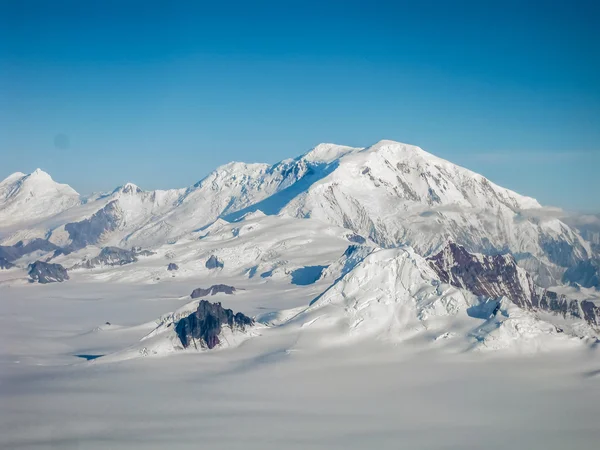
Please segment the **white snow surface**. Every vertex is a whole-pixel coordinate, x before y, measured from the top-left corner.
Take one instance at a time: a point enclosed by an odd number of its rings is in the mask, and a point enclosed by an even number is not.
[[[199,448],[233,449],[328,448],[480,448],[507,449],[522,445],[532,449],[595,448],[599,434],[596,420],[600,395],[600,362],[596,347],[578,338],[557,334],[550,318],[543,320],[517,309],[505,299],[495,320],[484,317],[496,304],[439,282],[425,260],[409,247],[386,250],[369,245],[357,247],[355,260],[346,255],[349,231],[317,220],[255,215],[234,223],[223,222],[207,234],[198,233],[154,249],[157,253],[125,266],[71,271],[69,282],[46,285],[27,284],[23,267],[0,272],[0,429],[0,448]],[[222,283],[237,287],[236,295],[219,294],[208,299],[257,319],[257,325],[242,333],[225,328],[220,338],[224,344],[214,351],[181,349],[171,325],[198,305],[188,297],[192,289]],[[330,266],[332,271],[306,286],[292,283],[294,271],[307,266]],[[224,261],[224,269],[208,270],[203,263],[214,253]],[[60,258],[62,263],[75,262],[96,246]],[[106,355],[89,362],[75,355]],[[170,261],[181,267],[172,273],[165,269]]]
[[[56,183],[48,174],[40,169],[36,170],[28,175],[18,172],[10,175],[0,183],[0,229],[28,223],[34,223],[42,219],[55,215],[80,203],[79,194],[68,185]]]
[[[195,185],[188,188],[146,192],[130,183],[107,195],[94,197],[74,208],[78,197],[70,189],[54,190],[50,195],[55,209],[23,208],[25,200],[15,203],[8,211],[19,211],[0,221],[0,234],[4,245],[47,235],[58,245],[69,245],[69,237],[64,228],[65,224],[87,219],[110,202],[114,202],[116,228],[102,235],[97,245],[138,246],[148,247],[176,241],[194,231],[199,231],[220,219],[232,222],[256,211],[268,215],[278,214],[301,218],[312,217],[330,224],[350,229],[384,247],[411,245],[419,254],[426,255],[438,251],[451,239],[473,252],[508,250],[519,257],[519,264],[530,271],[538,283],[545,285],[556,284],[564,271],[565,261],[557,261],[555,247],[567,246],[572,250],[571,261],[591,256],[591,247],[576,231],[557,219],[537,220],[533,212],[541,207],[537,201],[496,185],[480,175],[430,154],[415,146],[383,140],[368,148],[355,148],[333,144],[321,144],[298,158],[285,160],[273,165],[234,162],[221,166]],[[16,173],[1,183],[12,186],[23,177]]]
[[[122,449],[126,448],[321,449],[405,448],[424,449],[596,449],[599,438],[600,366],[598,331],[580,321],[521,310],[507,298],[485,299],[441,282],[424,257],[448,237],[464,239],[477,248],[487,235],[492,243],[533,254],[526,264],[554,266],[539,244],[540,235],[570,242],[577,253],[587,251],[578,234],[558,220],[540,222],[522,217],[520,211],[538,208],[539,204],[414,147],[386,140],[364,150],[324,143],[302,156],[273,165],[233,163],[221,167],[188,189],[146,192],[129,183],[108,194],[92,196],[83,203],[60,203],[49,217],[36,216],[32,208],[12,222],[0,222],[5,244],[49,235],[54,243],[69,244],[65,224],[86,219],[114,200],[117,227],[94,244],[51,260],[69,268],[97,255],[104,245],[142,245],[156,253],[123,266],[70,269],[67,282],[42,285],[27,282],[26,264],[34,257],[44,259],[50,254],[25,255],[11,270],[0,270],[0,448]],[[217,349],[182,348],[174,329],[177,320],[195,311],[199,300],[188,297],[193,289],[222,283],[236,288],[235,295],[218,294],[207,299],[254,318],[257,324],[242,331],[224,327]],[[597,291],[563,286],[552,289],[578,299],[598,300]],[[0,184],[4,190],[28,176],[16,173]],[[225,264],[222,268],[208,269],[205,262],[213,255]],[[42,197],[19,203],[28,208]],[[180,269],[168,272],[167,264],[176,263]]]

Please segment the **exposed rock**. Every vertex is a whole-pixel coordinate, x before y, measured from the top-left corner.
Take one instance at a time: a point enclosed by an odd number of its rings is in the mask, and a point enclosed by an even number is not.
[[[102,235],[108,232],[113,231],[118,227],[121,214],[117,202],[113,200],[89,218],[79,222],[67,223],[64,228],[69,234],[71,241],[69,248],[73,251],[83,248],[90,244],[96,244],[100,239]]]
[[[5,258],[4,257],[0,257],[0,269],[9,269],[15,266],[15,265],[10,262]]]
[[[576,283],[583,287],[589,288],[592,287],[600,288],[600,261],[589,259],[579,262],[565,271],[562,282],[567,283]]]
[[[29,265],[29,269],[28,273],[32,282],[36,282],[44,284],[55,282],[61,282],[69,279],[67,271],[62,265],[58,264],[48,263],[41,261],[37,261]]]
[[[524,270],[518,267],[513,257],[509,255],[500,255],[490,256],[469,253],[461,245],[450,243],[439,253],[427,259],[442,281],[457,287],[466,289],[477,295],[495,298],[505,296],[518,306],[528,311],[543,311],[583,320],[596,327],[600,325],[600,308],[590,301],[573,299],[561,294],[535,286],[530,275]]]
[[[179,267],[177,264],[173,263],[169,263],[167,269],[169,271],[176,271],[180,268]]]
[[[207,260],[205,264],[206,268],[211,269],[222,268],[224,267],[224,263],[217,257],[215,255],[211,255],[209,259]]]
[[[156,254],[156,252],[148,251],[150,250],[143,250],[142,247],[132,247],[132,249],[131,251],[137,256],[150,256]]]
[[[451,242],[439,253],[431,257],[427,258],[431,266],[435,270],[441,281],[470,291],[477,295],[493,298],[505,296],[522,308],[531,309],[533,305],[533,300],[536,295],[536,287],[528,273],[518,267],[512,255],[498,255],[490,256],[478,254],[472,254],[466,251],[464,247]]]
[[[175,331],[185,349],[192,344],[195,348],[204,347],[212,349],[220,343],[219,336],[224,325],[228,326],[233,330],[239,330],[244,331],[247,326],[251,326],[255,323],[252,319],[239,312],[235,314],[231,309],[224,309],[220,303],[211,303],[205,300],[201,300],[196,311],[188,316],[178,321],[176,325]]]
[[[59,247],[52,243],[44,239],[36,238],[25,244],[24,244],[22,240],[11,246],[0,246],[0,257],[10,262],[20,258],[21,257],[36,251],[40,251],[49,252],[57,250]]]
[[[217,284],[219,285],[214,285],[209,288],[205,289],[201,288],[196,288],[191,294],[192,299],[213,295],[220,293],[231,295],[236,291],[235,287],[222,284]]]
[[[122,249],[118,247],[104,247],[97,256],[75,267],[91,268],[104,265],[107,266],[118,266],[133,263],[138,261],[137,256],[148,256],[155,253],[145,250],[141,250],[141,248],[134,248],[131,250]]]

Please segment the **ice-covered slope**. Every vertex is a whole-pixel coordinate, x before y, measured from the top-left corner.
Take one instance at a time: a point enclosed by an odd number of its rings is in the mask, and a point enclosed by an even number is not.
[[[69,221],[53,229],[48,236],[52,242],[77,249],[87,245],[100,243],[114,245],[118,245],[129,236],[151,221],[161,217],[177,205],[184,190],[168,190],[144,191],[132,183],[128,183],[116,189],[112,193],[85,204],[81,209],[88,213],[76,218],[70,215]]]
[[[310,217],[352,230],[361,238],[369,238],[384,248],[409,244],[421,255],[433,254],[452,241],[464,246],[469,251],[490,254],[507,251],[514,255],[520,265],[528,270],[539,284],[547,286],[560,281],[566,268],[590,257],[591,247],[576,231],[557,219],[537,220],[535,211],[541,208],[537,201],[496,185],[480,175],[430,154],[417,147],[392,141],[383,141],[364,149],[323,143],[298,158],[285,160],[273,165],[261,164],[231,163],[218,168],[198,183],[186,189],[145,192],[130,183],[108,195],[96,197],[85,203],[19,232],[3,242],[8,244],[23,240],[48,236],[56,245],[80,247],[88,244],[149,247],[176,241],[189,233],[201,230],[217,220],[235,221],[258,209],[268,215],[279,214],[302,218]]]
[[[507,297],[492,298],[478,296],[464,289],[460,289],[443,283],[427,261],[408,247],[374,251],[311,303],[307,309],[294,317],[288,325],[299,324],[300,328],[308,332],[305,342],[322,345],[346,345],[362,339],[375,339],[393,342],[412,340],[417,345],[452,339],[459,350],[474,349],[516,349],[528,351],[575,343],[578,339],[561,332],[553,323],[542,319],[532,312],[519,307]]]
[[[279,213],[288,202],[306,190],[312,184],[328,174],[337,164],[337,159],[344,155],[355,152],[361,149],[331,144],[321,144],[299,158],[285,160],[271,166],[267,164],[250,164],[235,162],[221,166],[195,185],[187,189],[176,206],[171,211],[128,236],[127,241],[136,245],[147,245],[167,240],[172,240],[184,234],[208,225],[220,217],[230,221],[236,220],[248,213],[259,210],[269,215]]]
[[[18,227],[28,223],[32,223],[57,214],[80,203],[79,194],[68,185],[55,182],[50,175],[39,169],[28,175],[18,172],[9,176],[0,183],[0,220],[1,228]]]
[[[26,230],[21,230],[3,241],[7,245],[21,240],[49,236],[51,241],[60,245],[71,245],[75,247],[97,243],[127,247],[132,245],[153,246],[173,241],[186,234],[204,227],[221,217],[233,220],[261,208],[266,214],[275,214],[289,201],[327,173],[335,164],[336,158],[361,149],[331,144],[321,144],[299,158],[286,160],[274,165],[233,162],[220,167],[190,188],[145,192],[130,182],[109,194],[94,196],[83,204],[49,220],[31,220],[37,224]]]
[[[430,154],[417,147],[392,141],[382,141],[366,149],[341,157],[335,170],[314,184],[287,204],[281,212],[298,217],[312,217],[349,228],[372,239],[385,248],[408,243],[424,256],[440,249],[450,240],[459,243],[471,251],[492,253],[507,249],[537,274],[542,284],[547,284],[559,279],[564,267],[587,257],[590,248],[576,232],[558,220],[538,221],[523,213],[541,207],[537,201],[496,185],[480,175]]]

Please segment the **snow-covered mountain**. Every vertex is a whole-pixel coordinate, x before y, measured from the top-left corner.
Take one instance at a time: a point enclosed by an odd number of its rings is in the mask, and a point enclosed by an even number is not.
[[[79,194],[68,185],[55,182],[50,175],[40,169],[36,170],[28,175],[18,172],[10,175],[0,183],[0,228],[8,228],[20,226],[24,224],[37,222],[45,218],[53,216],[80,203]]]
[[[278,214],[301,218],[311,217],[327,223],[345,228],[386,248],[409,244],[424,257],[438,252],[451,240],[471,251],[488,254],[511,253],[522,267],[528,270],[539,285],[552,285],[560,281],[566,269],[590,258],[593,252],[589,244],[574,229],[557,219],[538,220],[535,211],[542,208],[537,201],[496,185],[482,176],[430,154],[417,147],[392,141],[381,141],[368,148],[355,148],[331,144],[321,144],[298,158],[285,160],[273,165],[261,164],[231,163],[220,167],[190,188],[146,192],[130,183],[106,195],[98,196],[80,204],[78,195],[68,187],[51,190],[53,209],[22,208],[18,214],[11,214],[11,221],[0,222],[0,229],[6,236],[2,243],[8,245],[34,238],[44,238],[59,246],[73,250],[90,245],[138,246],[151,247],[173,242],[218,220],[234,221],[257,209],[268,215]],[[0,185],[11,186],[21,179],[40,178],[40,174],[26,176],[12,175]],[[26,201],[0,208],[0,214],[8,214]]]
[[[298,217],[312,217],[342,226],[369,237],[383,247],[391,247],[401,244],[411,245],[420,254],[427,255],[439,251],[450,240],[465,246],[470,251],[487,253],[510,252],[526,267],[532,270],[541,284],[551,284],[560,276],[566,267],[589,256],[590,246],[572,229],[558,220],[540,221],[535,220],[535,210],[541,207],[537,201],[496,185],[480,175],[436,157],[417,147],[390,141],[381,141],[371,147],[342,157],[338,162],[337,168],[287,204],[282,212]]]

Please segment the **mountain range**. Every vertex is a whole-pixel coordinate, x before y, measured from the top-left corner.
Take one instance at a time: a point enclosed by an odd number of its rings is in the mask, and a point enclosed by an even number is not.
[[[315,219],[351,230],[385,248],[408,244],[424,257],[437,252],[450,240],[462,245],[469,251],[488,254],[509,253],[542,285],[549,286],[561,281],[566,269],[596,257],[593,240],[588,241],[574,228],[556,218],[544,219],[542,206],[536,200],[498,186],[482,176],[430,154],[417,147],[392,141],[381,141],[368,148],[355,148],[331,144],[321,144],[298,158],[285,160],[273,165],[232,163],[219,167],[193,186],[181,189],[144,191],[130,182],[106,194],[85,199],[68,186],[54,182],[49,175],[38,169],[31,174],[14,173],[0,183],[0,235],[4,246],[38,238],[73,251],[89,245],[141,246],[150,247],[174,241],[219,219],[231,221],[257,209],[266,214]]]
[[[497,185],[478,174],[412,146],[392,141],[381,141],[365,149],[322,143],[303,155],[271,165],[234,162],[219,167],[193,186],[181,189],[146,191],[129,182],[111,192],[85,197],[41,171],[12,174],[0,183],[0,268],[16,275],[26,267],[33,282],[71,282],[67,270],[78,277],[101,276],[101,280],[158,282],[168,269],[169,276],[182,278],[219,273],[221,277],[285,281],[298,286],[321,286],[303,307],[278,308],[265,316],[250,318],[194,298],[178,312],[179,328],[162,321],[133,353],[189,348],[190,339],[208,335],[207,347],[245,340],[238,335],[256,336],[263,327],[320,329],[330,342],[374,335],[386,339],[426,335],[435,340],[462,336],[471,348],[502,348],[515,341],[541,346],[549,336],[597,339],[600,316],[597,299],[600,285],[598,243],[594,228],[548,216],[536,200]],[[209,335],[200,326],[216,320]],[[238,327],[232,317],[243,317]]]

